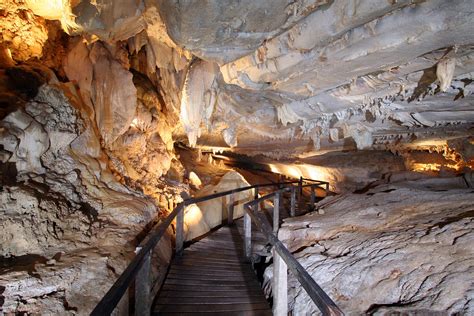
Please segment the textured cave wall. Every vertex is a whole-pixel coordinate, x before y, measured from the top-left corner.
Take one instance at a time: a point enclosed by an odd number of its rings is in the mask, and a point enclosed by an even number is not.
[[[176,84],[173,79],[159,78],[140,64],[141,46],[134,51],[126,44],[111,45],[104,42],[87,43],[82,36],[69,37],[61,29],[61,23],[46,20],[34,14],[24,2],[12,1],[2,5],[2,60],[0,74],[1,88],[0,147],[1,151],[0,230],[0,309],[2,313],[79,314],[88,314],[128,263],[145,232],[181,199],[179,193],[188,190],[188,186],[178,184],[183,178],[183,168],[174,152],[173,130],[178,127],[175,120],[177,115],[169,99],[180,97],[168,95],[158,84]],[[152,283],[159,286],[171,257],[171,229],[155,249]],[[176,181],[170,182],[167,176],[171,168]]]
[[[157,210],[154,201],[143,194],[120,183],[108,167],[108,158],[99,141],[99,136],[84,111],[84,105],[72,83],[60,83],[47,68],[23,66],[15,69],[15,74],[20,73],[25,77],[34,76],[49,77],[38,89],[37,95],[27,101],[15,111],[8,114],[1,122],[2,168],[1,213],[1,247],[2,263],[0,279],[3,300],[2,309],[4,313],[74,313],[86,314],[92,309],[130,259],[140,232],[156,218]],[[171,242],[168,236],[158,247],[157,267],[162,273],[170,259]],[[4,76],[10,76],[14,71],[9,68]],[[96,282],[94,287],[89,286],[92,279]]]
[[[174,114],[180,116],[184,125],[174,130],[175,138],[183,141],[187,138],[190,145],[225,146],[244,153],[258,154],[259,147],[272,143],[278,146],[261,149],[270,157],[293,156],[326,150],[382,149],[399,150],[414,139],[429,141],[446,135],[447,128],[452,137],[472,137],[472,43],[472,2],[467,0],[445,1],[308,1],[246,2],[212,1],[197,5],[194,1],[182,3],[171,0],[153,1],[130,1],[117,3],[108,1],[95,2],[81,1],[49,4],[45,1],[18,2],[21,8],[14,19],[10,8],[5,10],[7,18],[24,21],[29,15],[42,32],[32,50],[37,51],[46,38],[46,31],[41,23],[60,25],[71,35],[80,34],[95,49],[92,58],[98,58],[96,67],[112,67],[114,73],[121,70],[115,62],[106,63],[100,46],[106,46],[109,54],[126,68],[131,67],[148,76]],[[114,141],[121,126],[111,126],[99,114],[96,118],[100,129],[118,128],[107,142]],[[206,64],[212,68],[213,75],[202,82],[193,80]],[[14,36],[6,31],[5,42],[14,49],[13,55],[22,53],[13,43]],[[205,115],[191,114],[201,108],[205,109]],[[132,55],[128,59],[126,49]]]
[[[298,218],[286,219],[279,232],[279,237],[288,247],[303,266],[347,315],[371,314],[378,315],[396,314],[451,315],[455,314],[468,315],[473,314],[474,286],[472,282],[474,253],[471,246],[473,238],[473,178],[471,173],[462,177],[440,178],[427,177],[409,180],[398,178],[360,194],[349,193],[324,199],[316,205],[316,211]],[[294,315],[317,315],[319,312],[297,280],[290,273],[288,282],[289,290],[289,308]],[[271,293],[272,265],[265,272],[266,293]]]
[[[174,148],[176,142],[211,150],[228,150],[238,154],[268,158],[278,173],[297,174],[330,181],[338,192],[359,190],[404,177],[409,179],[413,174],[394,175],[398,171],[409,170],[444,176],[466,172],[474,167],[473,132],[473,5],[471,0],[439,1],[323,1],[187,1],[163,0],[87,1],[7,0],[0,3],[0,102],[1,242],[0,307],[7,313],[48,311],[55,314],[87,314],[130,259],[142,233],[181,201],[180,193],[197,185],[190,172],[193,166],[184,166]],[[157,267],[162,270],[169,260],[171,240],[167,238],[159,246]],[[98,288],[85,288],[90,279]],[[163,276],[154,270],[157,279]]]

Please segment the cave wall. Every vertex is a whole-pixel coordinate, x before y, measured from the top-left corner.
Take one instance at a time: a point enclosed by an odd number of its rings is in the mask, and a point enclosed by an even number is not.
[[[1,169],[0,212],[0,309],[2,313],[88,314],[106,292],[134,255],[135,248],[154,223],[181,201],[180,192],[188,190],[187,186],[169,182],[165,177],[171,168],[182,180],[183,169],[174,152],[173,119],[177,116],[164,100],[164,94],[146,73],[140,73],[139,52],[132,58],[122,45],[112,46],[104,42],[89,43],[81,36],[69,37],[61,28],[64,24],[36,16],[27,2],[11,1],[2,5],[2,59],[0,101],[2,106],[0,128]],[[171,228],[155,250],[151,283],[160,285],[171,258],[172,234]]]
[[[316,204],[316,211],[300,217],[286,219],[279,232],[279,239],[283,241],[302,265],[342,310],[350,315],[371,314],[457,314],[468,315],[473,312],[473,286],[472,281],[474,253],[471,246],[473,235],[473,178],[471,173],[463,177],[440,178],[436,177],[410,178],[394,178],[388,183],[373,187],[364,193],[348,193],[327,198]],[[290,273],[288,282],[289,290],[289,309],[295,315],[315,314],[319,312],[297,280]],[[265,270],[265,285],[267,293],[271,292],[272,266]]]
[[[0,240],[0,307],[5,314],[46,311],[55,314],[87,314],[126,265],[145,232],[182,200],[181,192],[196,193],[190,172],[197,163],[185,164],[175,149],[176,143],[206,151],[227,151],[265,161],[278,173],[329,180],[334,191],[343,192],[368,189],[397,179],[415,179],[412,171],[439,176],[466,174],[474,167],[473,54],[473,1],[347,1],[343,0],[277,1],[187,1],[165,0],[85,1],[5,0],[0,5],[0,174],[1,187]],[[172,237],[168,236],[157,248],[155,278],[159,281],[170,258]],[[206,184],[219,182],[208,175],[200,175]],[[205,231],[221,218],[212,215]],[[96,280],[97,288],[86,289],[88,280]]]

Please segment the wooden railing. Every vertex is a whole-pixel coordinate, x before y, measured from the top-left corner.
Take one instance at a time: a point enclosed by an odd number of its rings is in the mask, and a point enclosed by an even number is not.
[[[245,235],[245,256],[250,259],[251,249],[251,226],[250,219],[254,220],[257,226],[268,237],[268,242],[274,246],[275,254],[283,259],[290,269],[310,295],[324,315],[341,315],[342,313],[291,254],[277,238],[276,234],[279,224],[279,213],[274,211],[273,217],[274,228],[273,233],[268,233],[268,227],[252,213],[252,208],[258,209],[259,203],[274,196],[274,209],[279,209],[280,197],[283,192],[291,190],[291,202],[290,215],[295,217],[296,201],[297,192],[300,203],[304,187],[311,187],[311,203],[315,202],[315,188],[323,185],[327,195],[329,188],[329,183],[322,181],[301,178],[297,181],[293,181],[253,185],[217,193],[201,197],[187,199],[177,205],[174,209],[163,221],[156,224],[150,231],[147,237],[138,247],[139,251],[109,290],[90,314],[95,316],[110,315],[114,310],[131,285],[135,284],[135,315],[149,315],[152,301],[151,292],[151,287],[149,283],[151,267],[151,258],[153,250],[176,217],[176,233],[175,252],[177,256],[182,254],[184,242],[184,208],[189,205],[229,195],[227,224],[232,224],[235,204],[234,194],[249,190],[255,189],[255,199],[245,205],[244,225]],[[259,188],[277,186],[278,190],[259,199]],[[281,272],[282,265],[276,261]],[[278,300],[278,306],[283,305],[282,301]],[[303,182],[312,182],[304,186]],[[300,280],[300,274],[305,277]]]
[[[244,204],[245,213],[244,218],[244,244],[245,256],[250,260],[252,247],[251,243],[252,229],[252,220],[264,235],[273,248],[273,282],[272,286],[273,296],[273,315],[279,315],[284,316],[288,315],[287,278],[289,269],[306,291],[323,315],[343,315],[343,313],[324,291],[315,281],[278,238],[279,221],[278,220],[281,194],[289,189],[292,193],[291,204],[292,210],[294,206],[294,195],[295,187],[284,188]],[[273,228],[269,225],[267,221],[258,216],[258,206],[262,202],[273,198]],[[315,184],[310,184],[311,190],[313,196]],[[310,198],[314,201],[314,197]]]

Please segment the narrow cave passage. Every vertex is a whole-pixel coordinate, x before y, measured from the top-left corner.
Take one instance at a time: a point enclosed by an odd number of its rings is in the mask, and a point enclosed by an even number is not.
[[[264,0],[219,1],[135,0],[2,0],[0,8],[0,315],[127,315],[172,314],[299,315],[474,314],[474,94],[474,1]]]

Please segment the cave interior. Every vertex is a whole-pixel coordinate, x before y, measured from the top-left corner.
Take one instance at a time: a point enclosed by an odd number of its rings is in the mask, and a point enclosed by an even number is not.
[[[0,13],[0,315],[399,315],[474,315],[474,2],[470,0],[270,0],[1,0]]]

